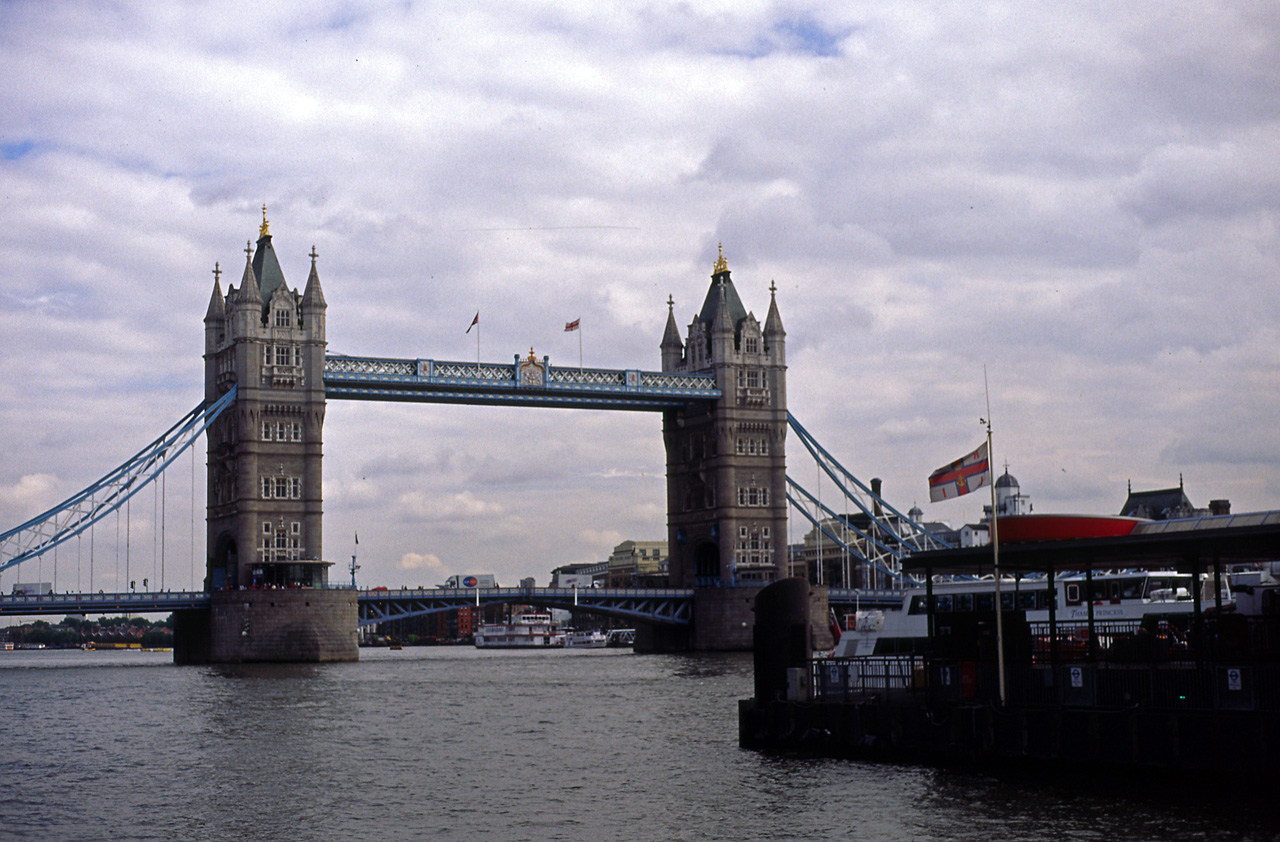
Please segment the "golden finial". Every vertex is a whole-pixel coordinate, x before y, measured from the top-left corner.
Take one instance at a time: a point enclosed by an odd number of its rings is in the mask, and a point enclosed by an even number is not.
[[[529,362],[536,362],[536,358],[535,356],[533,347],[531,346],[528,359]]]
[[[260,227],[259,237],[262,238],[270,235],[269,230],[266,212],[266,206],[265,203],[262,207],[263,217],[263,221]]]
[[[717,274],[728,271],[727,262],[723,255],[722,243],[718,246],[719,255],[714,267],[713,274]]]

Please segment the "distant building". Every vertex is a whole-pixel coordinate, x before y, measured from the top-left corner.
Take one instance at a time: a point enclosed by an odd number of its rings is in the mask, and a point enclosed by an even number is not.
[[[607,563],[608,570],[607,587],[665,587],[667,583],[668,561],[668,545],[666,541],[643,541],[627,540],[616,546]]]
[[[1230,513],[1230,501],[1223,499],[1211,500],[1208,508],[1197,508],[1186,495],[1180,475],[1178,487],[1173,488],[1134,492],[1130,484],[1128,488],[1128,496],[1120,512],[1122,516],[1145,518],[1153,520],[1165,520],[1210,515],[1222,515]]]
[[[1019,481],[1008,472],[1006,465],[1006,471],[995,481],[994,490],[996,510],[998,518],[1030,514],[1033,509],[1029,496],[1021,493]],[[959,546],[964,547],[984,546],[990,543],[990,530],[991,506],[986,504],[983,508],[984,518],[976,524],[965,524],[958,532]]]
[[[551,588],[579,588],[602,587],[608,582],[608,561],[596,562],[575,563],[559,566],[552,571]]]
[[[981,523],[963,525],[959,531],[959,547],[965,547],[986,546],[990,540],[988,522],[984,519]]]
[[[1014,516],[1029,514],[1032,510],[1029,496],[1022,494],[1018,480],[1008,473],[1007,466],[1005,473],[996,480],[994,487],[997,514],[999,517]]]

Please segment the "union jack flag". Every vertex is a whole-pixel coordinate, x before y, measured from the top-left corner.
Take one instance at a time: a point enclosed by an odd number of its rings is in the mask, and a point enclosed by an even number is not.
[[[960,496],[987,485],[990,479],[988,444],[984,442],[980,447],[971,453],[933,472],[929,478],[930,501],[935,502]]]

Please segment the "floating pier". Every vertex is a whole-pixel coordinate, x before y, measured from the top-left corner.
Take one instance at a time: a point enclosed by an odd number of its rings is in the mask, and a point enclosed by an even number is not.
[[[1002,637],[997,637],[995,611],[964,621],[935,619],[932,588],[928,600],[930,638],[919,652],[851,658],[812,657],[812,648],[794,640],[797,629],[808,627],[808,581],[791,578],[763,590],[756,603],[755,697],[739,702],[739,745],[748,749],[949,765],[1127,772],[1198,773],[1219,781],[1267,782],[1280,762],[1280,582],[1269,573],[1280,554],[1280,524],[1201,530],[1137,542],[1130,538],[1047,542],[1001,553],[1001,573],[1055,577],[1056,572],[1143,568],[1187,571],[1216,587],[1213,605],[1201,606],[1199,592],[1183,638],[1173,645],[1149,623],[1121,630],[1090,622],[1039,628],[1005,601]],[[992,560],[989,548],[918,553],[903,566],[930,582],[935,574],[991,576]],[[1242,598],[1227,606],[1218,597],[1229,566],[1260,571]]]

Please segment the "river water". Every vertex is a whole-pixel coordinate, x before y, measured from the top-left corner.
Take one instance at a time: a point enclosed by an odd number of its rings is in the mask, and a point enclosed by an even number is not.
[[[298,666],[174,667],[167,652],[0,652],[0,839],[27,840],[650,840],[854,839],[863,840],[1255,840],[1278,838],[1280,810],[1253,799],[1165,792],[1143,787],[1078,786],[1072,781],[1030,781],[919,767],[760,755],[737,748],[736,704],[752,694],[751,656],[709,654],[638,656],[624,650],[507,652],[446,647],[362,651],[360,663]]]

